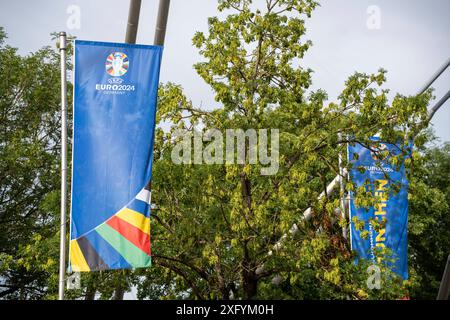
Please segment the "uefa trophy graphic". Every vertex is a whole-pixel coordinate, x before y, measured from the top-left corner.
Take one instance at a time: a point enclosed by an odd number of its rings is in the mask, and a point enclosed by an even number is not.
[[[115,77],[123,76],[128,70],[129,62],[127,55],[121,52],[114,52],[109,55],[107,59],[105,67],[108,74]]]

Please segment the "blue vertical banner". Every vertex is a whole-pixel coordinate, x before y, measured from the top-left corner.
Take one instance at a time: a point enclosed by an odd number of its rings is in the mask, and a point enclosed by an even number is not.
[[[147,267],[151,265],[150,246],[150,223],[151,179],[157,95],[162,51],[162,47],[154,46],[84,41],[76,40],[75,45],[73,151],[72,172],[71,230],[70,235],[70,271],[88,271]]]
[[[398,145],[380,142],[378,138],[372,138],[373,145],[367,148],[358,143],[348,148],[349,161],[352,165],[350,172],[350,178],[356,188],[366,185],[366,190],[370,190],[375,198],[379,199],[373,207],[366,208],[356,206],[353,192],[350,199],[351,241],[352,250],[358,253],[359,259],[372,260],[375,264],[382,262],[376,255],[377,249],[387,248],[392,251],[392,258],[396,262],[387,262],[392,270],[404,279],[408,279],[407,242],[408,200],[408,181],[406,177],[404,163],[397,165],[392,165],[390,159],[403,154],[402,148]],[[355,227],[354,216],[360,222],[364,222],[364,228],[360,231]],[[374,227],[370,220],[381,222],[381,227]],[[366,231],[367,237],[361,237],[362,231]]]

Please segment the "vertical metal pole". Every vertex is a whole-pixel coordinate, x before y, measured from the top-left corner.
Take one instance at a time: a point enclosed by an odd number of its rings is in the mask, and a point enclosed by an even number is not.
[[[67,94],[66,61],[66,32],[60,32],[60,48],[61,70],[61,201],[60,236],[60,255],[58,299],[60,300],[64,300],[65,272],[66,250],[66,217],[67,195]]]
[[[341,209],[341,218],[344,223],[345,221],[345,225],[342,226],[342,234],[344,237],[344,239],[347,239],[347,220],[345,212],[345,195],[344,174],[344,169],[342,165],[342,150],[340,150],[339,153],[338,157],[339,165],[339,177],[340,197],[340,201],[339,201]],[[338,134],[338,140],[341,141],[342,139],[342,134],[340,131]]]
[[[450,293],[450,256],[449,254],[447,261],[443,276],[441,282],[438,295],[436,300],[447,300]]]
[[[139,19],[141,4],[141,0],[130,0],[130,4],[128,18],[125,41],[126,43],[135,44],[136,42]]]
[[[344,238],[347,239],[347,233],[346,218],[345,195],[344,174],[343,163],[342,165],[343,159],[343,155],[341,150],[340,149],[338,156],[339,175],[340,195],[340,204],[341,218],[342,222],[345,222],[345,226],[344,224],[342,228],[342,233]],[[342,134],[340,131],[338,134],[338,140],[341,141],[342,139]]]
[[[170,4],[170,0],[160,0],[159,5],[157,21],[155,29],[154,44],[154,45],[163,46],[165,41],[166,27],[167,25],[168,15]]]

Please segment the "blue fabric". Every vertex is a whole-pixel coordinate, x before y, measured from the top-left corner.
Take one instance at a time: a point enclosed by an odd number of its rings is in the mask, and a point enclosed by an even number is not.
[[[75,239],[89,232],[112,216],[132,201],[151,179],[155,121],[159,75],[162,52],[162,47],[154,46],[84,41],[75,41],[74,116],[71,221],[71,239]],[[115,263],[106,261],[111,266]]]
[[[120,253],[115,250],[109,243],[100,236],[100,234],[95,231],[92,231],[85,236],[88,240],[97,253],[101,255],[102,260],[108,265],[109,269],[131,269],[132,267],[123,257]]]
[[[150,207],[146,202],[136,199],[132,201],[127,207],[128,208],[135,211],[140,213],[147,217],[151,216],[150,215]]]
[[[385,200],[377,206],[367,209],[355,206],[353,194],[351,194],[350,209],[350,218],[357,217],[359,221],[364,221],[364,230],[369,231],[369,236],[366,240],[361,237],[361,231],[356,229],[352,220],[351,227],[351,241],[352,249],[356,251],[361,259],[371,259],[374,263],[378,263],[374,253],[374,248],[383,246],[392,250],[395,262],[389,264],[393,271],[400,275],[404,279],[408,279],[407,244],[408,197],[408,183],[403,162],[399,167],[392,165],[389,160],[392,156],[402,154],[401,146],[387,143],[376,144],[377,138],[372,138],[374,146],[369,149],[360,144],[356,144],[348,148],[349,161],[353,164],[349,174],[356,188],[361,186],[368,180],[373,194]],[[386,226],[377,232],[369,223],[369,219],[376,219],[380,222],[383,217],[387,219]],[[389,151],[389,156],[385,159],[379,159],[376,152],[370,151],[380,147]],[[400,191],[396,193],[394,185],[400,187]],[[408,156],[412,146],[410,145],[405,156]],[[360,168],[366,169],[361,173]]]

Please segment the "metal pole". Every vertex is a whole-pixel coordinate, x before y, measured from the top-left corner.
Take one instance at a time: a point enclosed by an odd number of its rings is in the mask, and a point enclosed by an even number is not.
[[[448,91],[444,97],[432,108],[429,114],[429,121],[431,121],[435,114],[439,109],[450,97],[450,91]]]
[[[450,57],[435,73],[430,79],[419,91],[417,95],[420,95],[424,93],[437,79],[450,65]]]
[[[160,0],[159,5],[157,21],[155,29],[154,41],[154,45],[162,46],[164,45],[168,15],[170,4],[170,0]]]
[[[340,195],[340,205],[341,217],[342,223],[346,223],[342,226],[342,232],[344,239],[347,239],[347,229],[345,201],[345,193],[344,178],[343,159],[343,155],[342,150],[340,150],[338,156],[339,173]],[[342,134],[340,131],[338,134],[338,140],[342,142]]]
[[[141,0],[130,0],[130,4],[129,11],[127,26],[125,41],[126,43],[135,44],[136,42],[137,32],[138,28],[140,11],[141,5]]]
[[[317,199],[320,200],[326,196],[332,193],[335,188],[339,183],[340,175],[337,175],[331,183],[327,186],[326,191],[324,191],[319,195]],[[284,242],[289,235],[286,233],[282,235],[282,236],[273,247],[274,248],[267,253],[272,256],[274,250],[276,251],[282,248]],[[310,207],[305,210],[299,220],[309,221],[312,217],[313,212],[312,211],[312,207]],[[299,231],[298,224],[294,223],[289,231],[290,234],[293,235],[297,234]],[[348,170],[345,168],[342,169],[342,175],[345,176],[348,174]]]
[[[67,195],[67,94],[66,61],[66,32],[60,32],[60,48],[61,70],[61,195],[60,240],[60,256],[59,277],[58,300],[64,300],[65,271],[66,251],[66,217]]]
[[[430,79],[419,91],[417,95],[421,95],[422,94],[435,82],[450,65],[450,57],[435,73]],[[435,114],[439,109],[450,97],[450,91],[448,91],[446,95],[430,110],[429,114],[428,121],[431,121]]]
[[[443,276],[441,282],[438,295],[436,300],[447,300],[450,293],[450,256],[449,254],[447,261]]]

